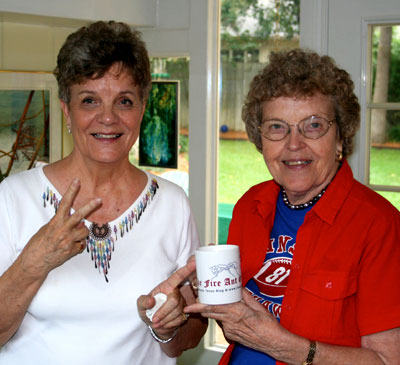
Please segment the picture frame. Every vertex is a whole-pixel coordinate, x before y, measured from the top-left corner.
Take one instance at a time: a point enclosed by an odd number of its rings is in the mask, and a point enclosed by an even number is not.
[[[180,84],[179,80],[158,80],[152,82],[152,85],[141,125],[139,139],[139,166],[176,169],[178,166],[178,148],[179,126],[179,90]]]
[[[55,77],[50,73],[42,72],[0,71],[0,180],[14,173],[35,167],[39,164],[46,164],[60,159],[62,155],[62,127],[61,110],[58,106],[58,87]]]

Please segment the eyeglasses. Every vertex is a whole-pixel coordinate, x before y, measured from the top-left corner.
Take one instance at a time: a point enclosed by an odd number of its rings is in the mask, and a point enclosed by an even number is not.
[[[322,117],[313,115],[302,120],[299,123],[290,125],[286,122],[282,120],[276,119],[264,120],[258,128],[263,137],[269,140],[274,141],[278,141],[284,139],[290,132],[292,125],[293,127],[297,126],[298,130],[305,138],[312,139],[317,139],[325,135],[335,120],[330,121]]]

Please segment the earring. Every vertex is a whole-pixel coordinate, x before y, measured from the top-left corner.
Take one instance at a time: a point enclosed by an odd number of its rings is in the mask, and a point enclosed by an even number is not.
[[[340,150],[338,157],[338,161],[341,161],[343,158],[342,150],[341,152]]]
[[[67,129],[69,134],[71,134],[71,126],[69,125],[67,125]]]

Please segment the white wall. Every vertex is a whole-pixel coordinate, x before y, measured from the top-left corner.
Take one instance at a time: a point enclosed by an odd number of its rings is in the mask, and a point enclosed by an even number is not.
[[[79,21],[93,21],[103,19],[113,19],[129,23],[129,24],[139,26],[156,26],[157,10],[158,0],[70,0],[66,1],[56,0],[2,0],[0,3],[0,12],[15,13],[15,14],[56,18],[52,20],[54,23],[61,22],[67,23],[67,20]]]
[[[0,14],[0,69],[5,70],[44,71],[52,71],[56,64],[56,59],[58,51],[68,35],[76,29],[75,27],[53,26],[42,24],[32,24],[10,21],[9,17]]]
[[[0,5],[0,69],[7,70],[52,71],[55,66],[56,58],[59,49],[67,36],[79,27],[92,21],[103,19],[123,21],[135,26],[156,27],[158,17],[158,0],[71,0],[67,1],[55,0],[37,0],[33,1],[21,0],[1,0]]]
[[[152,57],[175,56],[188,56],[191,52],[191,46],[189,42],[191,25],[190,18],[191,10],[193,8],[191,0],[159,0],[157,8],[157,17],[156,21],[157,25],[154,27],[148,27],[140,28],[143,34],[150,53]],[[199,3],[204,3],[204,1],[200,0]],[[202,23],[205,24],[204,18]]]

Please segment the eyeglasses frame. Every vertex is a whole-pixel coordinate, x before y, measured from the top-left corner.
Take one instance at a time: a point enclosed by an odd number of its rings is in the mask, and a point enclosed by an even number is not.
[[[297,128],[299,132],[303,137],[308,139],[315,140],[320,138],[327,134],[331,125],[336,121],[336,118],[329,120],[323,117],[316,115],[312,115],[310,116],[305,118],[300,121],[296,124],[290,124],[283,120],[277,119],[274,118],[262,121],[259,125],[258,128],[259,131],[262,136],[267,139],[274,142],[276,141],[280,141],[284,139],[289,135],[291,131],[291,127],[297,127]],[[328,122],[328,127],[324,134],[320,135],[319,137],[315,138],[308,137],[304,135],[302,130],[299,125],[301,123],[308,119],[313,117],[317,117],[323,119]],[[261,127],[265,122],[273,120],[274,120],[285,123],[289,128],[287,134],[285,134],[285,136],[280,139],[271,139],[264,135],[261,130]]]

